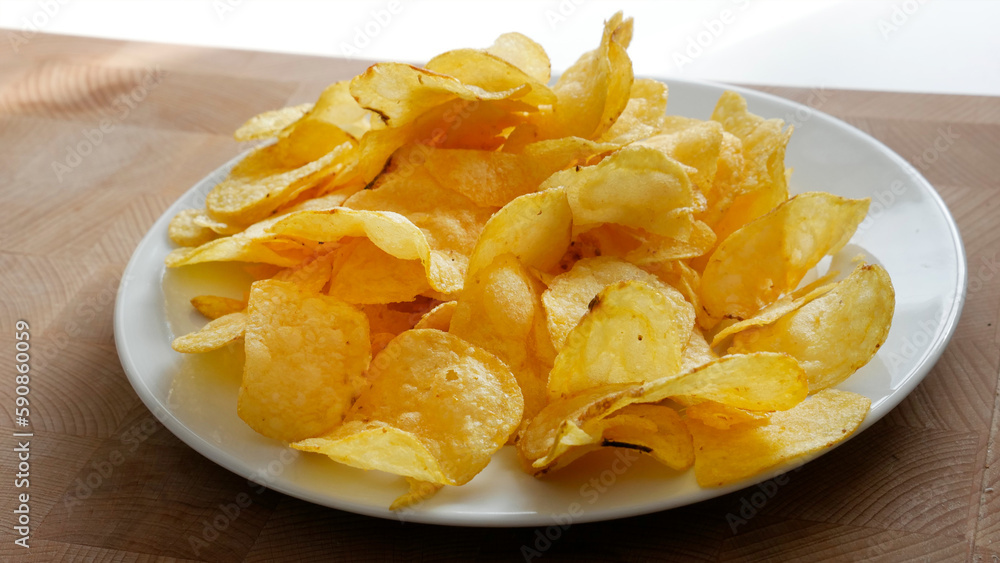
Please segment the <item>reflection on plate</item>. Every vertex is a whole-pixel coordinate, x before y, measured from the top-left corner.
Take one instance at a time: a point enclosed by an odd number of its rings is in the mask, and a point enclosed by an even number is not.
[[[392,500],[407,490],[403,478],[341,466],[319,455],[302,454],[256,434],[236,416],[236,399],[243,354],[232,347],[204,355],[182,356],[169,348],[173,336],[189,332],[203,323],[187,304],[191,296],[208,293],[241,297],[246,285],[237,283],[239,269],[227,264],[198,265],[166,272],[162,261],[171,248],[166,232],[169,220],[180,209],[201,206],[208,191],[227,171],[232,161],[201,181],[163,214],[139,244],[125,272],[116,303],[115,330],[118,350],[129,380],[145,404],[175,435],[211,460],[240,475],[304,500],[361,514],[426,523],[485,526],[552,525],[555,519],[585,522],[643,514],[705,500],[752,484],[748,482],[717,489],[698,488],[691,470],[679,474],[629,451],[598,453],[542,481],[521,472],[512,447],[503,448],[484,471],[464,487],[449,487],[415,508],[396,515],[387,509]],[[752,112],[793,122],[796,128],[786,155],[786,164],[794,169],[791,192],[819,190],[853,198],[874,197],[871,209],[848,248],[833,260],[848,259],[862,251],[887,269],[896,287],[896,308],[892,330],[877,356],[840,387],[872,398],[872,409],[861,430],[878,421],[914,389],[940,356],[957,323],[965,296],[966,264],[959,233],[943,202],[926,180],[884,145],[834,118],[774,96],[742,90]],[[724,86],[670,79],[669,113],[707,119]],[[786,466],[754,478],[760,482],[792,467]]]

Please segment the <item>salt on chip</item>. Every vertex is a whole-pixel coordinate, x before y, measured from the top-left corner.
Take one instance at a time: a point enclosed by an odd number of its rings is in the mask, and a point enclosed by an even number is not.
[[[255,431],[270,438],[290,442],[320,435],[329,431],[340,423],[365,384],[365,372],[371,359],[368,319],[360,310],[335,298],[304,291],[293,283],[264,279],[253,284],[250,294],[245,341],[246,361],[237,403],[238,415]]]
[[[726,429],[715,428],[693,421],[689,423],[695,446],[695,477],[702,487],[716,487],[738,482],[802,457],[832,447],[849,437],[865,419],[871,402],[868,398],[850,392],[828,389],[816,394],[789,410],[771,413],[767,424],[739,425]]]
[[[782,294],[795,288],[809,270],[825,256],[836,253],[846,244],[867,212],[870,199],[853,200],[822,192],[808,192],[790,199],[768,214],[743,227],[721,242],[711,256],[701,278],[702,305],[711,316],[718,318],[746,319],[763,307],[773,302]]]
[[[325,435],[292,443],[296,449],[324,454],[341,463],[364,469],[375,469],[437,484],[460,485],[469,481],[487,465],[491,455],[501,447],[520,422],[523,409],[523,401],[515,379],[506,366],[492,355],[451,334],[430,329],[406,331],[396,338],[372,361],[371,385],[358,398],[342,426]]]
[[[867,264],[858,267],[852,274],[829,290],[768,325],[748,329],[735,334],[730,352],[778,351],[789,354],[799,361],[808,376],[810,392],[837,385],[870,361],[887,337],[893,314],[895,301],[894,292],[889,276],[880,266]]]

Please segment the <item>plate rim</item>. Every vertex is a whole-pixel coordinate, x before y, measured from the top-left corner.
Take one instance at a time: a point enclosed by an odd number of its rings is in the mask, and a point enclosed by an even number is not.
[[[604,521],[657,512],[708,500],[758,484],[798,468],[858,436],[893,409],[917,387],[937,363],[957,329],[967,296],[968,276],[967,259],[960,231],[954,218],[941,196],[923,174],[881,141],[849,123],[810,106],[750,87],[665,76],[654,78],[669,85],[679,84],[740,92],[752,104],[755,97],[798,110],[807,111],[810,119],[819,119],[876,148],[880,154],[888,157],[930,196],[948,228],[956,258],[955,293],[950,295],[951,307],[942,318],[934,339],[928,343],[922,355],[915,360],[916,366],[900,386],[878,402],[859,428],[847,439],[838,444],[742,481],[723,487],[699,490],[697,495],[682,495],[649,503],[640,503],[588,512],[574,519],[572,523]],[[416,523],[470,527],[516,527],[553,525],[552,514],[535,512],[516,513],[462,512],[454,511],[443,513],[411,511],[403,515],[381,508],[346,500],[317,499],[305,488],[279,480],[258,480],[254,468],[236,456],[222,450],[189,428],[156,397],[149,385],[142,377],[127,341],[125,301],[130,294],[129,286],[141,259],[141,251],[153,243],[153,239],[165,235],[175,205],[191,196],[205,183],[225,173],[248,153],[247,149],[207,174],[168,206],[139,241],[123,272],[115,299],[114,330],[116,349],[129,382],[143,403],[158,420],[183,442],[214,463],[251,481],[281,493],[312,503],[367,516]],[[161,266],[156,279],[161,283],[165,266]],[[880,414],[873,418],[876,407]]]

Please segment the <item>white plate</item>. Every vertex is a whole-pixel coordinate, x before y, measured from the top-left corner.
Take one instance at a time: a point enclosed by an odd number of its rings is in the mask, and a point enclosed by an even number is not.
[[[318,504],[367,515],[428,523],[474,526],[530,526],[612,519],[662,510],[705,500],[769,478],[809,460],[803,460],[736,485],[715,489],[699,489],[691,472],[675,473],[645,459],[633,461],[630,453],[597,455],[542,481],[520,472],[512,447],[503,448],[484,471],[464,487],[447,487],[428,501],[399,515],[387,510],[391,501],[406,490],[402,478],[340,466],[317,454],[300,454],[252,432],[235,414],[241,360],[239,351],[229,349],[190,358],[172,351],[169,344],[175,335],[187,333],[203,323],[186,302],[193,295],[211,293],[241,297],[244,287],[226,278],[236,270],[226,265],[200,265],[164,272],[163,259],[172,247],[167,236],[167,223],[181,208],[202,207],[206,193],[227,171],[232,161],[196,185],[162,215],[140,243],[126,269],[116,302],[115,323],[116,343],[123,366],[137,394],[166,427],[200,453],[229,470],[281,492]],[[792,192],[820,190],[854,198],[874,197],[871,212],[849,247],[850,257],[862,250],[888,270],[896,290],[895,318],[888,339],[876,357],[840,387],[870,396],[874,404],[862,430],[879,420],[913,390],[935,363],[955,329],[965,297],[966,263],[959,233],[945,205],[930,184],[899,156],[866,134],[827,115],[780,98],[742,89],[752,112],[796,123],[785,164],[794,168]],[[724,87],[670,79],[669,113],[707,119]]]

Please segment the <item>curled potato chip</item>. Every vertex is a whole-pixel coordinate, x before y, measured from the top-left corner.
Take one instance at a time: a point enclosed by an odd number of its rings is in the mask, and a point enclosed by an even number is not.
[[[768,421],[769,414],[751,411],[734,407],[714,401],[704,401],[686,407],[684,411],[685,417],[690,420],[695,420],[708,427],[725,430],[738,425],[748,424],[753,425],[763,423]]]
[[[469,261],[467,276],[472,276],[493,262],[497,256],[510,252],[527,267],[545,271],[555,266],[569,247],[573,222],[573,216],[564,189],[553,188],[539,192],[518,197],[494,214],[485,225]]]
[[[245,342],[246,358],[237,404],[238,414],[253,430],[267,437],[289,442],[320,435],[338,425],[365,384],[364,374],[371,358],[368,319],[360,310],[346,303],[324,295],[304,291],[292,283],[274,280],[264,280],[253,283],[249,299]]]
[[[209,319],[216,319],[226,315],[243,311],[246,307],[246,301],[219,296],[209,295],[201,295],[193,298],[190,301],[193,307],[204,316]]]
[[[590,309],[591,302],[606,287],[617,282],[633,280],[643,281],[657,288],[669,291],[655,276],[628,262],[614,257],[603,256],[583,259],[576,262],[570,270],[553,278],[542,296],[542,303],[545,308],[549,332],[556,350],[562,349],[568,335],[580,322]]]
[[[742,409],[757,411],[785,410],[794,407],[806,397],[808,389],[805,373],[794,358],[786,354],[758,353],[729,355],[682,373],[674,374],[643,383],[601,385],[550,402],[522,431],[518,444],[518,451],[524,470],[537,474],[553,466],[563,454],[575,447],[596,443],[602,434],[592,429],[601,428],[601,420],[627,405],[641,403],[656,403],[668,398],[685,405],[714,401]]]
[[[695,456],[695,476],[702,487],[717,487],[741,481],[795,459],[831,447],[848,438],[860,425],[867,415],[871,401],[867,398],[851,392],[828,389],[816,394],[789,410],[771,413],[767,424],[743,424],[724,429],[714,428],[689,418],[689,428],[694,438]]]
[[[241,126],[234,134],[235,140],[242,142],[269,138],[277,136],[284,128],[298,120],[314,107],[312,103],[307,103],[265,112],[254,116]]]
[[[468,279],[455,308],[448,331],[495,355],[509,367],[516,378],[524,399],[524,416],[530,420],[544,405],[546,380],[551,364],[544,351],[538,349],[536,330],[546,331],[540,297],[542,289],[513,254],[499,255],[488,267],[478,271]]]
[[[678,238],[689,234],[693,220],[695,198],[691,183],[681,165],[657,150],[647,147],[631,146],[622,149],[593,166],[563,171],[555,174],[543,183],[543,189],[565,185],[569,203],[573,213],[574,229],[583,229],[605,223],[613,223],[642,229],[655,234]]]
[[[248,225],[266,218],[280,206],[291,201],[304,190],[314,186],[324,178],[341,170],[352,153],[353,144],[345,143],[332,148],[317,159],[306,163],[289,166],[283,162],[283,147],[281,142],[256,149],[232,169],[227,178],[214,187],[206,198],[206,209],[212,218],[230,224]]]
[[[796,358],[806,371],[811,393],[840,383],[869,361],[886,339],[892,319],[895,300],[893,288],[888,274],[879,266],[866,264],[859,267],[848,277],[823,293],[767,325],[747,329],[735,335],[730,352],[741,353],[757,351],[771,351],[787,353]]]
[[[424,67],[428,70],[457,78],[462,84],[479,87],[488,92],[504,92],[518,89],[525,85],[530,86],[530,91],[517,98],[521,101],[537,106],[556,102],[556,96],[547,86],[511,63],[487,51],[472,49],[459,49],[446,52],[431,59]]]
[[[186,209],[177,213],[171,220],[168,226],[168,236],[174,244],[184,247],[195,247],[209,242],[214,239],[218,238],[218,234],[206,226],[199,224],[198,218],[206,214],[204,210]]]
[[[544,49],[536,42],[520,33],[514,32],[501,34],[490,47],[486,49],[487,53],[500,58],[520,69],[537,81],[547,85],[550,79],[551,67],[550,61]]]
[[[409,491],[393,501],[389,508],[392,511],[400,510],[422,502],[432,496],[444,486],[440,484],[424,481],[410,477],[406,477],[406,480],[409,485]]]
[[[671,407],[652,404],[631,404],[619,410],[612,416],[605,419],[601,445],[607,447],[624,447],[638,450],[650,455],[658,461],[673,469],[680,470],[688,469],[694,462],[694,453],[691,435],[679,414]]]
[[[619,145],[623,145],[638,141],[657,134],[663,125],[667,103],[667,86],[659,81],[639,78],[633,81],[626,107],[610,128],[601,137],[602,141]]]
[[[523,409],[523,401],[515,379],[506,366],[492,355],[451,334],[435,330],[411,330],[398,335],[372,362],[371,385],[356,401],[343,425],[323,436],[292,443],[299,450],[322,453],[341,463],[364,469],[375,469],[437,484],[459,485],[469,481],[486,466],[492,454],[501,447],[520,422]]]
[[[702,305],[712,317],[746,319],[797,285],[808,271],[826,255],[836,253],[847,243],[867,211],[870,199],[852,200],[821,192],[810,192],[792,198],[768,214],[746,225],[721,243],[713,253],[701,278]]]
[[[455,311],[458,305],[458,301],[448,301],[439,304],[435,307],[423,315],[413,327],[419,329],[434,329],[444,331],[448,331]]]
[[[666,133],[643,139],[635,144],[652,148],[662,152],[671,158],[691,168],[689,175],[690,180],[698,189],[700,195],[710,192],[717,172],[724,130],[717,122],[696,122],[690,126],[671,133]]]
[[[241,311],[221,316],[212,320],[199,330],[195,332],[176,338],[172,344],[172,348],[176,351],[184,353],[202,353],[217,349],[243,338],[247,321],[247,315]]]
[[[431,290],[423,264],[418,259],[404,260],[395,257],[381,249],[366,238],[355,238],[335,250],[338,254],[335,264],[328,291],[330,295],[347,302],[357,304],[382,304],[413,301],[418,295]]]

